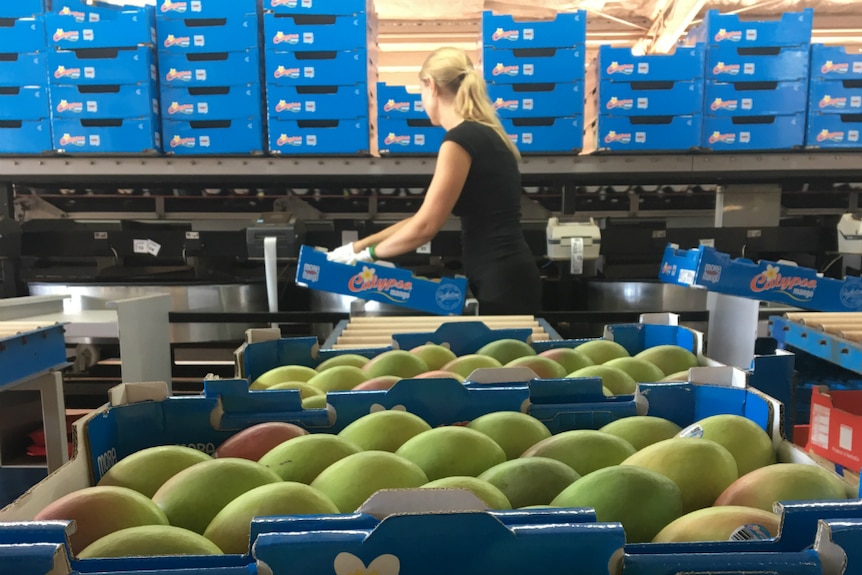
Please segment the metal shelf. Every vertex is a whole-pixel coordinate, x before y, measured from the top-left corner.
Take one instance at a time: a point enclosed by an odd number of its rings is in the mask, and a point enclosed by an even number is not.
[[[821,329],[776,316],[769,319],[770,335],[778,341],[781,346],[788,346],[800,350],[825,361],[856,373],[862,374],[862,345]]]

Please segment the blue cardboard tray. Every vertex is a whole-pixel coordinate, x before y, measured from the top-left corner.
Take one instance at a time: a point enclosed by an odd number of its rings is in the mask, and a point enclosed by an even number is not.
[[[394,119],[428,119],[420,94],[416,91],[408,90],[407,86],[400,86],[390,85],[384,82],[378,82],[377,87],[378,117],[390,117]]]
[[[264,0],[264,9],[277,14],[312,15],[351,15],[369,12],[373,12],[373,8],[368,0]]]
[[[862,131],[862,118],[858,115],[841,115],[813,112],[808,115],[807,122],[806,147],[821,149],[857,149],[862,148],[862,139],[860,135]]]
[[[815,311],[832,312],[862,311],[862,278],[849,277],[842,281],[818,276],[816,270],[763,260],[757,263],[743,258],[733,259],[728,255],[709,247],[701,247],[689,250],[681,250],[671,244],[666,248],[659,278],[665,283],[706,288],[710,291],[747,298],[790,305]]]
[[[704,107],[704,80],[695,81],[663,82],[601,82],[598,87],[598,99],[599,113],[603,115],[622,116],[681,116],[702,114]]]
[[[707,82],[705,90],[706,114],[712,116],[756,116],[789,115],[805,112],[808,104],[807,83],[803,81],[792,81],[761,84],[739,83],[725,83]]]
[[[855,47],[829,46],[815,43],[811,45],[811,81],[848,80],[862,80],[862,52]]]
[[[29,330],[18,334],[0,339],[0,386],[0,390],[13,387],[17,383],[50,370],[60,369],[68,365],[66,355],[66,346],[63,326],[59,324],[33,330]],[[0,146],[5,145],[5,138],[0,138]],[[0,127],[0,135],[4,129]]]
[[[584,48],[586,41],[587,14],[583,11],[559,13],[551,20],[535,20],[521,21],[510,15],[496,14],[491,11],[484,11],[482,18],[482,46],[499,49],[544,48]]]
[[[61,119],[74,119],[78,118],[98,119],[139,118],[152,114],[159,114],[159,101],[155,82],[147,82],[138,84],[90,87],[53,85],[50,89],[53,118]]]
[[[153,45],[156,41],[156,31],[151,11],[127,11],[105,10],[105,11],[87,13],[90,18],[80,19],[71,14],[53,13],[46,15],[45,21],[48,43],[53,49],[72,50],[99,48],[129,48],[144,45]],[[92,17],[98,15],[98,20]]]
[[[265,70],[266,83],[282,86],[290,86],[349,85],[368,82],[369,70],[372,66],[366,48],[350,50],[300,52],[291,51],[265,54]]]
[[[502,119],[503,128],[521,153],[566,153],[580,151],[583,147],[583,116],[576,117],[523,119]]]
[[[763,55],[741,53],[736,47],[729,46],[708,50],[707,57],[706,76],[708,80],[720,82],[769,82],[802,81],[807,82],[810,74],[809,51],[807,47],[799,48],[781,48],[779,53]]]
[[[803,112],[795,115],[769,116],[753,117],[749,118],[737,116],[731,117],[719,117],[707,116],[704,120],[702,145],[706,149],[720,151],[771,150],[792,149],[804,146],[806,126],[806,114]]]
[[[165,153],[172,155],[250,155],[263,153],[264,129],[262,119],[258,118],[230,119],[218,121],[181,121],[165,119],[163,125],[165,136]]]
[[[97,154],[157,154],[161,152],[161,133],[158,116],[154,114],[144,117],[136,118],[112,119],[110,126],[96,120],[64,119],[54,118],[51,123],[55,151],[72,154],[78,153]]]
[[[307,86],[283,86],[271,85],[267,86],[267,112],[270,118],[286,120],[304,120],[325,119],[329,120],[352,119],[369,115],[369,108],[371,101],[367,83],[352,85],[311,87]]]
[[[809,109],[811,113],[828,114],[862,114],[862,86],[853,85],[853,81],[828,81],[812,80],[810,84],[809,101]]]
[[[327,121],[322,125],[313,121],[269,119],[269,152],[279,155],[321,155],[344,154],[368,154],[370,146],[370,134],[368,117]]]
[[[50,103],[46,86],[35,85],[37,86],[7,87],[9,88],[0,87],[0,121],[17,120],[37,120],[50,117]]]
[[[158,20],[165,20],[239,18],[243,18],[247,15],[259,13],[258,0],[158,0],[156,4],[156,15]]]
[[[588,128],[588,138],[596,150],[614,152],[649,151],[684,151],[699,147],[703,121],[702,115],[681,116],[650,118],[607,116],[600,116]]]
[[[158,31],[158,45],[160,51],[175,54],[197,54],[235,52],[243,52],[258,47],[259,24],[257,14],[231,18],[203,20],[164,20],[159,22]]]
[[[207,88],[163,87],[161,91],[161,116],[166,120],[189,121],[207,120],[258,119],[262,117],[262,86],[258,84],[251,84],[243,86],[235,85],[220,88]]]
[[[581,48],[568,48],[520,51],[516,49],[497,49],[486,47],[483,53],[483,68],[486,82],[496,84],[549,83],[564,83],[583,82],[585,77],[585,50]]]
[[[488,84],[488,93],[495,109],[500,117],[512,119],[546,117],[565,117],[580,116],[584,114],[585,107],[584,98],[584,84],[580,82],[574,83],[542,84]]]
[[[704,78],[705,54],[705,45],[700,44],[690,47],[678,46],[671,55],[634,55],[631,49],[604,45],[600,46],[597,61],[597,71],[600,81],[609,82],[665,82],[669,81],[678,82],[691,81]]]
[[[0,5],[0,19],[9,19],[28,18],[43,14],[46,8],[45,4],[45,0],[16,0],[13,2],[5,2]]]
[[[368,42],[371,34],[367,17],[364,13],[349,15],[334,15],[327,17],[317,17],[313,20],[307,20],[292,14],[276,14],[269,12],[263,16],[264,44],[266,50],[276,52],[315,51],[319,50],[336,51],[363,49],[374,44],[374,41]]]
[[[211,87],[254,84],[261,82],[261,56],[257,47],[243,51],[235,52],[219,52],[208,54],[180,54],[160,52],[158,56],[162,87]]]
[[[52,150],[51,124],[48,118],[29,120],[25,121],[21,120],[9,122],[5,120],[0,126],[0,154],[7,155],[41,154]]]
[[[437,154],[445,136],[445,130],[438,126],[433,126],[428,119],[418,119],[414,120],[389,117],[379,117],[378,122],[378,146],[380,154],[389,155],[409,154],[432,155]]]
[[[26,18],[4,19],[0,20],[0,53],[32,53],[46,51],[46,28],[44,16]]]
[[[805,46],[811,43],[814,12],[810,7],[798,12],[784,12],[779,18],[770,20],[748,20],[738,14],[722,14],[717,10],[709,10],[704,17],[703,23],[690,34],[690,40],[715,46],[731,45],[748,48],[794,46]]]
[[[59,50],[48,53],[47,58],[49,77],[51,84],[66,85],[116,85],[139,84],[143,82],[157,80],[156,55],[150,46],[142,46],[129,49],[108,49],[88,51]]]
[[[46,54],[42,53],[16,53],[14,54],[3,54],[0,60],[0,87],[23,86],[37,86],[46,82],[48,67],[47,69]]]

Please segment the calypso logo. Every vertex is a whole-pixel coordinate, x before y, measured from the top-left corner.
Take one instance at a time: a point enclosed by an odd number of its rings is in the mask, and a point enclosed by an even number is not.
[[[713,74],[717,75],[721,74],[734,75],[738,75],[740,71],[740,65],[734,64],[728,65],[722,62],[718,62],[713,69]]]
[[[160,9],[162,13],[174,12],[179,13],[183,13],[187,12],[187,2],[176,2],[172,0],[165,0]]]
[[[177,102],[172,102],[168,109],[168,114],[173,115],[180,114],[189,115],[194,113],[194,104],[180,104]]]
[[[273,38],[273,43],[277,45],[280,44],[298,44],[300,39],[299,34],[294,33],[286,34],[281,31],[278,31]]]
[[[186,48],[190,46],[191,42],[190,37],[186,36],[182,37],[176,37],[171,33],[164,41],[164,47],[168,48],[173,47],[177,47]]]
[[[847,98],[845,97],[834,98],[829,95],[825,95],[818,103],[820,109],[829,108],[842,109],[846,107],[847,103]]]
[[[410,145],[411,141],[411,137],[408,135],[397,135],[394,133],[389,133],[383,142],[387,145],[399,145],[406,146]]]
[[[67,133],[62,136],[59,142],[61,146],[67,146],[71,145],[81,147],[86,145],[86,136],[73,136]]]
[[[68,7],[64,7],[59,11],[59,15],[64,16],[73,16],[77,21],[82,21],[86,18],[86,14],[82,12],[73,11]]]
[[[742,31],[729,31],[725,29],[720,29],[716,34],[714,38],[716,42],[726,41],[737,42],[741,41],[742,37]]]
[[[712,144],[720,143],[729,144],[733,144],[736,140],[736,134],[733,133],[723,134],[719,132],[714,132],[709,138],[709,143]]]
[[[398,102],[390,98],[384,106],[384,112],[390,112],[394,111],[397,112],[410,112],[411,107],[409,102]]]
[[[519,72],[519,66],[515,65],[511,66],[506,66],[499,62],[492,70],[492,75],[496,77],[497,76],[505,75],[512,76],[517,76]]]
[[[842,142],[844,139],[844,132],[840,131],[830,131],[823,129],[817,136],[817,142]]]
[[[63,66],[59,66],[53,74],[55,78],[60,79],[62,78],[79,79],[81,75],[81,68],[68,68],[68,69]]]
[[[612,97],[606,104],[606,109],[611,110],[615,109],[630,110],[634,107],[634,101],[631,99],[620,99],[616,97]]]
[[[179,71],[175,69],[170,69],[167,73],[165,77],[166,81],[170,82],[177,80],[177,81],[190,82],[192,79],[192,71]]]
[[[80,37],[80,33],[77,31],[73,31],[65,32],[62,28],[58,28],[53,36],[53,40],[56,42],[64,41],[75,42],[79,41]]]
[[[618,133],[614,131],[610,131],[604,138],[604,142],[608,144],[613,143],[621,143],[626,144],[631,143],[632,137],[630,133]]]
[[[809,301],[813,298],[817,285],[817,279],[805,278],[793,275],[785,276],[782,275],[779,266],[772,265],[768,265],[766,270],[752,278],[750,285],[751,291],[755,293],[770,292],[778,292],[783,293],[792,299],[799,301]]]
[[[84,107],[82,102],[69,102],[65,100],[61,100],[57,105],[56,109],[58,113],[66,112],[77,113],[82,113]]]
[[[297,5],[297,0],[271,0],[271,7],[274,8],[282,6],[285,6],[289,8],[295,8]]]
[[[711,104],[710,107],[712,111],[717,111],[721,110],[734,111],[738,109],[738,100],[724,100],[720,98],[716,98]]]
[[[505,40],[510,41],[517,41],[520,37],[520,32],[516,30],[505,30],[502,28],[497,28],[492,36],[492,40],[495,41]]]
[[[620,74],[629,75],[633,74],[634,70],[634,64],[620,64],[617,62],[612,62],[607,68],[606,70],[608,74]]]
[[[364,265],[362,271],[348,280],[348,288],[351,293],[375,293],[397,302],[404,302],[408,300],[412,292],[413,285],[412,282],[393,279],[394,278],[381,278],[377,276],[375,270]]]
[[[826,61],[821,67],[821,73],[826,74],[830,73],[841,74],[846,74],[849,70],[849,63],[843,62],[836,63],[832,61]]]
[[[295,79],[300,77],[300,68],[286,68],[283,66],[279,66],[274,73],[274,78],[291,78]]]
[[[170,143],[170,148],[176,148],[180,147],[193,148],[196,146],[196,141],[194,137],[189,137],[183,138],[177,135],[173,137]]]
[[[493,104],[494,109],[498,110],[517,111],[519,107],[519,100],[505,100],[501,98],[497,98]]]
[[[279,147],[284,146],[301,146],[303,142],[302,136],[289,136],[285,134],[281,134],[277,141],[277,144]]]
[[[300,112],[302,108],[301,102],[288,102],[284,100],[280,100],[276,106],[275,109],[276,112],[283,112],[287,111],[292,112]]]

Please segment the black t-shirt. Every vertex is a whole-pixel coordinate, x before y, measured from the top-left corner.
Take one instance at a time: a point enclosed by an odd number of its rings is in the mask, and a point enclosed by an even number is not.
[[[472,160],[466,182],[452,213],[461,218],[464,265],[468,276],[479,275],[490,267],[525,260],[532,261],[532,255],[524,237],[520,222],[521,214],[521,177],[516,158],[496,131],[478,122],[465,121],[447,132],[444,141],[451,141],[461,146],[470,156]]]

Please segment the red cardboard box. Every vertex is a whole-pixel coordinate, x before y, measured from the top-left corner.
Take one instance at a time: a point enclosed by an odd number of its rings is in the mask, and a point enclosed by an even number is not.
[[[862,465],[862,391],[848,390],[830,390],[822,385],[812,390],[810,428],[806,449],[815,454],[821,456],[858,474]]]

